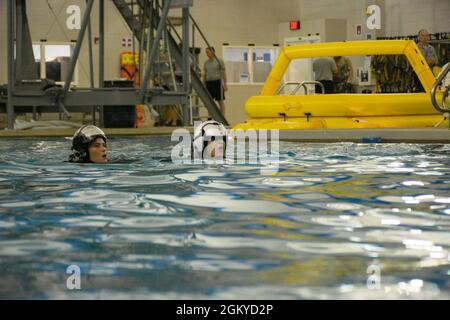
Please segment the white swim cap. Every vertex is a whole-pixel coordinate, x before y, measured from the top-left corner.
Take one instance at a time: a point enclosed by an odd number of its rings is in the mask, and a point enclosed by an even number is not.
[[[195,128],[194,134],[193,145],[193,151],[196,157],[202,159],[203,157],[203,152],[209,141],[218,138],[222,138],[224,142],[226,148],[227,136],[227,130],[222,124],[218,122],[213,120],[208,121],[204,122]]]
[[[74,162],[89,162],[88,149],[91,142],[98,138],[102,138],[106,143],[107,138],[104,132],[99,128],[93,125],[86,125],[88,126],[83,126],[78,129],[75,133],[72,139],[72,148],[70,149],[74,152],[70,156],[69,161]]]

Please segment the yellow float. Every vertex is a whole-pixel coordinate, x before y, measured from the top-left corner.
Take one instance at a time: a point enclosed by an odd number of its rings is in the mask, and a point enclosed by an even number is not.
[[[408,40],[377,40],[373,41],[362,41],[327,43],[291,46],[283,49],[269,75],[261,91],[259,96],[250,97],[245,104],[245,112],[251,118],[244,123],[236,125],[233,129],[277,129],[284,130],[317,129],[398,128],[422,128],[429,127],[448,128],[449,124],[447,119],[433,107],[430,96],[431,90],[436,79],[414,41]],[[383,55],[405,55],[425,89],[424,93],[392,93],[358,94],[353,93],[331,94],[318,94],[298,96],[287,96],[277,95],[277,91],[282,83],[283,77],[292,59],[340,56],[357,56]],[[438,92],[437,98],[442,99],[442,92]]]

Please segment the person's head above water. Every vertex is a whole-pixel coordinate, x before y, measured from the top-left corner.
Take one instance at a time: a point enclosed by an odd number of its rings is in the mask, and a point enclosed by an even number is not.
[[[214,120],[210,120],[202,123],[196,127],[194,132],[193,147],[194,156],[198,159],[223,159],[225,155],[226,146],[227,142],[227,131],[225,127],[220,123]]]
[[[86,163],[104,163],[108,162],[107,155],[107,138],[105,134],[102,130],[97,127],[93,125],[86,125],[88,126],[83,126],[76,131],[73,137],[72,144],[72,153],[69,158],[69,162]]]

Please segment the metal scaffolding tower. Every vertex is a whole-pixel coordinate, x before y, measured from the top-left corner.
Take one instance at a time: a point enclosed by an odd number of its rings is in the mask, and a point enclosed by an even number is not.
[[[146,54],[146,59],[142,63],[140,88],[104,88],[104,63],[105,33],[104,0],[97,0],[99,7],[99,57],[98,70],[99,86],[94,88],[91,34],[91,14],[95,0],[87,0],[76,44],[72,54],[63,86],[57,86],[44,79],[39,79],[35,65],[26,9],[26,0],[7,0],[8,90],[6,106],[8,129],[13,129],[15,112],[36,112],[37,108],[41,112],[57,112],[70,118],[70,112],[94,112],[98,108],[102,125],[103,106],[134,105],[140,104],[153,105],[181,105],[183,125],[191,125],[190,100],[193,88],[214,120],[228,124],[225,118],[197,74],[195,66],[195,58],[191,50],[194,45],[194,32],[199,32],[208,47],[210,46],[195,21],[188,12],[192,4],[193,0],[112,0],[134,35],[140,44],[140,52]],[[163,45],[166,46],[177,70],[181,70],[181,87],[165,89],[152,80],[157,76],[157,65]],[[90,88],[72,88],[71,84],[75,68],[87,30],[89,41]],[[180,36],[167,17],[171,8],[182,8],[182,35]],[[191,23],[193,46],[189,47]]]

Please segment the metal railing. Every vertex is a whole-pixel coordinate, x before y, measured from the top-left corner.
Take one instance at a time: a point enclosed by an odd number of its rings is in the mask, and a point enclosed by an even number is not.
[[[198,63],[196,59],[195,53],[188,50],[185,51],[184,44],[186,41],[179,33],[168,17],[163,15],[159,16],[154,10],[162,11],[163,7],[159,1],[155,2],[156,4],[152,11],[150,9],[151,5],[148,0],[136,0],[131,2],[127,2],[122,0],[115,0],[114,2],[121,11],[128,7],[129,12],[135,11],[129,5],[137,5],[142,16],[146,16],[146,20],[150,23],[150,28],[156,28],[156,24],[163,18],[168,30],[168,39],[166,39],[172,53],[174,60],[184,69],[185,64],[190,70],[188,76],[192,85],[199,97],[214,119],[227,125],[229,124],[202,82],[198,70]],[[186,14],[186,17],[192,25],[192,47],[195,51],[195,34],[198,32],[208,48],[211,46],[195,20],[190,14]],[[143,40],[142,36],[144,25],[140,26],[133,15],[124,17],[129,25],[131,30],[139,35],[138,39]],[[145,73],[142,81],[141,86],[145,83]],[[146,48],[145,39],[143,44],[140,46]],[[186,91],[190,91],[188,87],[185,87]],[[152,58],[148,62],[153,63]],[[188,31],[185,29],[182,34]],[[152,39],[154,43],[157,39]],[[183,47],[178,46],[183,43]],[[186,26],[183,22],[183,28]],[[147,76],[151,74],[146,72]]]
[[[450,85],[445,86],[442,90],[443,94],[441,103],[438,102],[436,96],[438,89],[444,82],[444,80],[450,72],[450,63],[447,63],[439,75],[435,83],[432,88],[431,93],[431,99],[432,103],[436,110],[444,114],[448,118],[450,111],[450,103],[449,99],[450,89]]]
[[[321,82],[317,81],[307,81],[299,82],[289,81],[282,84],[278,90],[277,89],[276,95],[278,95],[283,91],[286,86],[295,85],[296,85],[296,87],[290,91],[288,95],[295,95],[298,91],[302,86],[305,92],[305,95],[308,95],[308,89],[307,85],[310,84],[319,85],[321,88],[321,94],[325,94],[325,89],[323,84]]]

